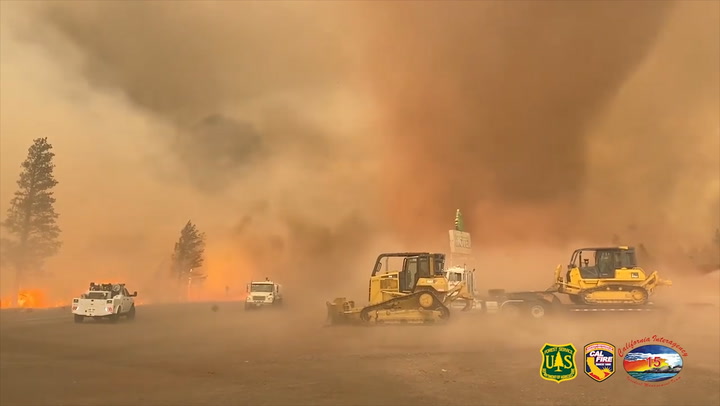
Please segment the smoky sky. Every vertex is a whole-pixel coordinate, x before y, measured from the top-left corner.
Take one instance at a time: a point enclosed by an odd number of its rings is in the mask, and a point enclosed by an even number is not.
[[[311,167],[323,161],[332,145],[326,134],[307,123],[282,101],[274,104],[272,111],[261,112],[264,121],[273,121],[267,128],[258,128],[258,118],[237,112],[247,111],[247,106],[281,94],[311,92],[337,82],[345,65],[340,41],[328,39],[320,33],[303,28],[318,18],[314,13],[295,13],[287,6],[222,3],[152,3],[113,2],[81,5],[65,2],[49,3],[39,11],[42,19],[81,49],[85,56],[83,70],[88,81],[99,90],[118,90],[141,110],[154,117],[168,122],[174,129],[167,142],[186,170],[187,179],[202,192],[218,193],[273,157],[289,152],[302,156]]]
[[[337,77],[343,60],[339,41],[312,42],[324,38],[312,30],[303,30],[304,24],[313,24],[313,13],[303,13],[283,5],[236,4],[220,2],[186,3],[143,3],[111,2],[80,5],[67,2],[52,2],[42,10],[45,20],[81,47],[89,55],[85,69],[88,79],[98,86],[119,87],[138,105],[178,123],[192,124],[211,114],[218,114],[231,105],[264,96],[275,91],[298,91],[323,85]]]
[[[529,209],[536,218],[552,218],[548,222],[518,224],[519,232],[536,240],[586,238],[606,239],[613,227],[621,233],[635,215],[656,211],[672,193],[666,183],[665,194],[646,195],[648,172],[655,181],[679,184],[685,177],[677,156],[691,157],[693,153],[679,143],[678,134],[667,134],[656,122],[672,110],[684,110],[689,99],[702,97],[672,96],[660,81],[648,85],[644,103],[657,106],[656,97],[677,101],[637,119],[645,121],[620,134],[595,132],[625,86],[652,53],[677,4],[665,1],[653,2],[531,2],[439,2],[368,4],[366,18],[375,22],[372,52],[378,56],[368,70],[384,108],[387,139],[395,158],[389,160],[389,189],[403,188],[402,198],[394,195],[386,200],[398,220],[398,227],[416,233],[438,233],[418,218],[443,219],[457,208],[488,208],[472,214],[477,237],[487,237],[488,244],[504,231],[506,217],[497,218],[500,213],[513,217]],[[692,69],[705,76],[696,82],[709,86],[701,93],[717,100],[718,73],[704,67]],[[616,179],[600,182],[588,176],[597,165],[624,167],[624,171],[607,171]],[[717,37],[713,46],[705,41],[701,52],[717,55]],[[678,71],[672,81],[682,80],[693,71]],[[596,143],[614,151],[608,154],[594,149]],[[690,61],[717,64],[711,57]],[[596,201],[582,201],[590,190]],[[643,178],[635,184],[627,184],[627,179]]]
[[[46,30],[23,29],[27,42],[52,50],[58,66],[72,59],[55,49],[52,34],[70,42],[82,56],[76,70],[96,93],[115,95],[132,105],[134,113],[165,124],[170,129],[146,134],[161,141],[183,172],[167,176],[177,183],[188,183],[196,194],[185,197],[197,205],[210,204],[232,214],[197,209],[191,218],[203,230],[203,223],[217,224],[208,245],[227,240],[238,253],[291,275],[293,261],[344,279],[322,256],[346,263],[349,258],[372,258],[376,253],[362,252],[379,233],[400,237],[387,250],[445,248],[445,236],[457,207],[463,210],[468,227],[480,246],[577,241],[608,242],[614,234],[653,246],[646,236],[703,234],[720,220],[708,207],[717,207],[718,156],[710,152],[717,144],[718,67],[717,3],[656,1],[368,2],[60,2],[32,3],[34,15]],[[152,189],[148,185],[144,204],[152,205]],[[340,92],[346,95],[345,103],[327,96]],[[693,143],[683,142],[678,133],[693,137]],[[268,221],[282,224],[269,232]],[[362,108],[372,113],[351,115]],[[685,220],[674,214],[685,210]]]
[[[237,282],[257,271],[291,279],[297,262],[320,270],[319,246],[348,260],[361,255],[361,246],[343,241],[368,241],[368,215],[366,202],[372,198],[361,178],[366,177],[365,142],[354,137],[347,123],[356,115],[348,108],[357,98],[346,81],[352,56],[345,47],[348,37],[355,35],[342,17],[329,15],[342,6],[318,4],[310,9],[297,9],[294,4],[237,2],[151,3],[113,2],[41,2],[14,6],[12,35],[16,51],[38,49],[47,65],[35,68],[68,72],[66,84],[51,83],[43,90],[55,97],[62,86],[103,101],[101,106],[93,106],[86,100],[63,96],[30,101],[45,108],[52,99],[59,109],[70,109],[80,117],[72,125],[75,138],[58,136],[55,140],[66,162],[76,160],[92,167],[83,151],[98,145],[91,158],[100,162],[91,175],[74,173],[66,164],[58,192],[64,206],[75,200],[92,215],[83,217],[64,209],[61,217],[66,226],[67,255],[52,266],[75,265],[71,255],[82,255],[86,263],[113,263],[113,271],[142,281],[147,279],[143,270],[167,263],[178,229],[190,218],[208,237],[208,270],[217,284]],[[96,108],[102,111],[112,130],[98,130]],[[55,112],[36,110],[38,122],[49,121]],[[135,131],[126,143],[112,138],[124,136],[123,131]],[[114,181],[96,187],[103,173]],[[17,118],[15,128],[21,128],[24,118]],[[20,131],[13,137],[29,137]],[[128,117],[139,122],[124,123]],[[110,193],[123,198],[112,200]],[[114,215],[101,214],[114,209]]]
[[[391,135],[399,145],[415,145],[416,159],[409,162],[418,179],[426,177],[436,178],[448,201],[461,208],[483,199],[528,203],[563,200],[578,196],[587,172],[585,148],[589,127],[604,108],[615,92],[652,46],[671,6],[668,2],[618,3],[613,6],[598,2],[521,2],[503,3],[483,2],[474,6],[455,4],[425,4],[392,8],[398,18],[403,14],[402,24],[391,28],[382,45],[387,51],[387,64],[400,71],[409,70],[410,84],[404,81],[402,91],[390,92],[388,99],[397,110],[389,119],[398,130]],[[442,212],[450,212],[454,206],[437,207]],[[429,164],[442,158],[443,165]],[[394,88],[389,80],[382,85]]]

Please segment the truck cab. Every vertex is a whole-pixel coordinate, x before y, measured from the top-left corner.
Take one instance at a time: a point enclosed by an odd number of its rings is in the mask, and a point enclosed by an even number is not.
[[[465,266],[452,266],[444,270],[445,277],[448,281],[448,285],[449,289],[455,289],[460,283],[465,282],[465,286],[461,287],[461,292],[467,297],[475,298],[477,295],[474,282],[474,269],[470,270]],[[452,308],[464,308],[466,305],[459,301],[451,304]]]
[[[247,294],[245,302],[245,309],[248,310],[260,308],[266,306],[278,306],[282,305],[283,295],[283,291],[281,285],[272,281],[268,278],[263,281],[253,281],[247,284],[246,290]]]
[[[468,287],[468,291],[474,295],[476,293],[474,289],[474,278],[473,270],[469,270],[463,266],[453,266],[445,270],[445,275],[448,280],[449,287],[453,288],[459,284],[460,282],[465,281]]]

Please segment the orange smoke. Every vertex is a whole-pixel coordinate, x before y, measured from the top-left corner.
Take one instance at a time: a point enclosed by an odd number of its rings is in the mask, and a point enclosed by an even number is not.
[[[238,248],[230,244],[223,246],[219,244],[212,247],[208,247],[205,265],[207,278],[196,285],[188,286],[187,301],[238,300],[244,300],[246,295],[245,285],[253,278],[261,275],[254,275],[256,266],[240,252]]]
[[[229,289],[226,291],[222,290],[202,288],[191,288],[188,293],[188,301],[193,302],[220,301],[244,301],[246,294],[244,288],[242,290],[238,289],[231,290]]]

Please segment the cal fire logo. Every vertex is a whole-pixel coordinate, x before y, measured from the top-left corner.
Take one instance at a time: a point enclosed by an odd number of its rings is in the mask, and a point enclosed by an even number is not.
[[[597,382],[602,382],[611,376],[615,371],[615,357],[616,347],[610,343],[604,342],[593,342],[584,346],[585,360],[585,374]]]
[[[577,368],[575,362],[575,357],[576,349],[573,344],[555,345],[546,343],[541,350],[543,359],[540,371],[541,377],[546,380],[558,382],[566,381],[574,379],[577,375]]]

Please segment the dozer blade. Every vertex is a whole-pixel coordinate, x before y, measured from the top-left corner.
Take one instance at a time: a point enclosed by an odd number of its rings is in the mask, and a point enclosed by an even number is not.
[[[466,284],[462,281],[452,289],[446,293],[444,298],[443,303],[446,307],[459,307],[454,304],[457,301],[465,303],[461,310],[462,311],[467,311],[471,310],[474,306],[474,300],[471,296],[465,295],[467,294],[462,291]]]
[[[655,270],[644,282],[642,285],[645,289],[651,290],[657,286],[663,286],[667,287],[672,286],[672,281],[670,280],[661,279]]]
[[[354,301],[349,301],[342,297],[334,299],[332,302],[326,302],[327,308],[327,316],[326,325],[332,325],[363,324],[360,318],[360,313],[361,309],[355,307]]]

